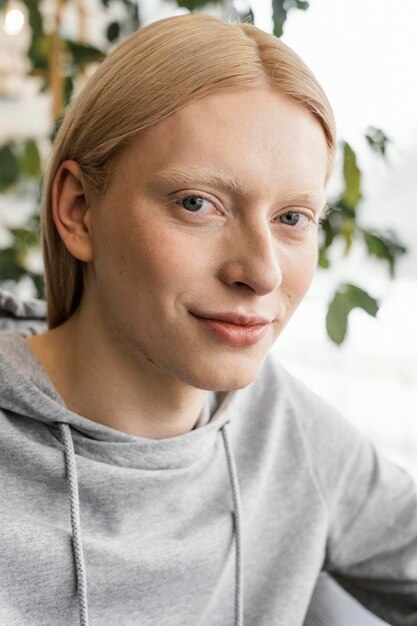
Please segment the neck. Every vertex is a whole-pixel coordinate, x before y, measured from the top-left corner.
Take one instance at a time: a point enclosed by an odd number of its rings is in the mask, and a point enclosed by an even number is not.
[[[70,410],[89,419],[110,427],[133,435],[154,439],[174,437],[191,431],[198,420],[207,392],[187,385],[151,363],[144,354],[134,354],[122,348],[122,344],[111,338],[97,320],[93,320],[86,310],[80,307],[74,315],[62,325],[41,335],[30,337],[26,341],[37,357],[46,373]]]

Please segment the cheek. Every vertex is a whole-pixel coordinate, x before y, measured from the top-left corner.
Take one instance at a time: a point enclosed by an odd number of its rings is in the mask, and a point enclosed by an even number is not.
[[[140,225],[136,224],[126,231],[123,239],[119,239],[112,251],[117,256],[118,278],[124,281],[131,289],[140,288],[146,285],[149,291],[155,291],[179,289],[183,290],[196,277],[201,276],[201,268],[199,269],[199,258],[189,240],[173,229],[162,228],[159,224],[144,223]]]
[[[283,286],[288,297],[294,307],[298,305],[308,290],[315,275],[318,259],[317,239],[306,245],[292,248],[286,256],[285,261],[285,267],[283,267]]]

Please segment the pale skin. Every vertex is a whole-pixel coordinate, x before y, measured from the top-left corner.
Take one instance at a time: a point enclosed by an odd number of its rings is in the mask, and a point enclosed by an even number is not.
[[[208,390],[229,390],[245,387],[256,377],[271,347],[294,312],[311,284],[317,263],[318,221],[326,199],[327,145],[320,123],[304,108],[267,87],[219,92],[195,101],[140,134],[120,156],[110,186],[104,195],[90,190],[76,161],[62,162],[53,184],[53,213],[56,226],[69,252],[86,264],[86,287],[78,311],[63,325],[26,340],[70,410],[109,427],[146,438],[157,439],[177,436],[193,430]],[[212,313],[231,312],[262,316],[269,321],[265,335],[253,345],[234,345],[213,335],[193,317],[191,312]],[[223,186],[207,178],[207,170],[235,179],[236,187]],[[176,169],[173,181],[157,179],[159,174]],[[198,210],[193,210],[189,197],[203,198]],[[189,174],[190,182],[180,179],[179,172]]]

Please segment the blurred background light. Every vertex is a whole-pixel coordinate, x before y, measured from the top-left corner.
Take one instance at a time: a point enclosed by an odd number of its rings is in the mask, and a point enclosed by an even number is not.
[[[6,11],[3,24],[3,28],[6,34],[13,36],[18,34],[22,31],[24,24],[25,19],[23,12],[19,8],[13,7],[14,8],[9,7]]]

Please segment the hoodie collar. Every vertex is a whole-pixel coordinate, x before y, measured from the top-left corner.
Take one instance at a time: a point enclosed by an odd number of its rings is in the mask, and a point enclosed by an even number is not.
[[[218,405],[208,423],[181,435],[164,439],[150,439],[129,434],[109,427],[88,419],[69,410],[64,401],[49,379],[35,355],[25,341],[23,336],[17,333],[11,333],[0,336],[0,408],[31,418],[49,425],[54,435],[63,443],[58,424],[66,423],[71,426],[75,449],[77,454],[99,461],[121,466],[149,470],[181,469],[200,461],[216,443],[219,430],[232,418],[231,404],[236,392],[217,393],[209,392],[203,416],[209,410],[207,405]]]

